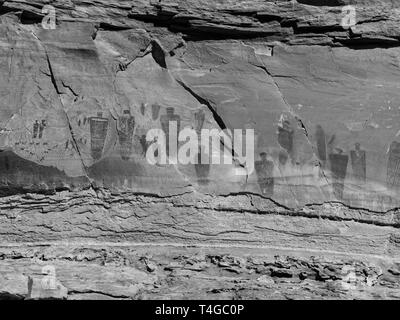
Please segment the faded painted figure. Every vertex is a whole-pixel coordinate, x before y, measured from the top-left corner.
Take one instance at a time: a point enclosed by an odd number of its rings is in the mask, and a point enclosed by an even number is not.
[[[37,138],[39,129],[39,122],[40,121],[36,120],[33,126],[33,138]]]
[[[174,113],[174,108],[170,107],[166,109],[166,114],[161,116],[160,119],[162,129],[165,134],[166,142],[166,152],[168,157],[170,153],[170,134],[172,139],[176,139],[176,140],[178,144],[178,136],[180,131],[180,127],[181,121],[180,116]],[[170,127],[170,122],[176,122],[177,132],[172,132],[170,133],[169,129]],[[172,137],[172,135],[176,135],[176,137]]]
[[[198,136],[199,142],[199,148],[197,156],[197,162],[195,165],[195,170],[198,180],[198,184],[209,184],[210,164],[208,163],[202,163],[202,161],[210,156],[204,152],[204,148],[201,144],[200,139],[201,141],[201,131],[203,128],[205,120],[205,115],[204,111],[200,109],[195,114],[195,129]]]
[[[198,179],[198,183],[204,185],[209,183],[210,166],[211,165],[206,163],[202,163],[202,159],[203,161],[208,155],[204,153],[203,149],[205,147],[201,146],[200,145],[199,150],[197,156],[197,162],[195,165],[195,169],[196,175]]]
[[[348,163],[349,159],[349,156],[344,154],[342,149],[336,148],[335,153],[329,154],[329,157],[332,175],[333,185],[333,193],[337,199],[343,199],[344,188],[344,184],[346,176]]]
[[[41,120],[40,124],[38,120],[36,120],[33,126],[33,138],[35,139],[37,138],[42,139],[44,130],[46,128],[47,124],[46,120]]]
[[[147,135],[142,135],[140,138],[140,142],[142,150],[142,156],[145,156],[147,152],[148,148],[151,144],[151,143],[147,141],[146,136]]]
[[[354,178],[357,182],[361,183],[365,183],[366,181],[366,152],[363,150],[361,150],[361,146],[359,142],[355,144],[355,149],[350,152],[352,168]]]
[[[264,152],[260,154],[261,160],[255,162],[255,168],[258,179],[258,183],[260,187],[261,191],[263,195],[269,197],[273,196],[274,190],[274,180],[273,175],[274,165],[272,161],[267,160],[267,153]]]
[[[196,132],[200,137],[201,131],[202,130],[205,120],[205,115],[204,111],[200,109],[195,114],[195,128]]]
[[[91,143],[91,153],[93,160],[97,160],[101,159],[103,153],[103,149],[105,144],[105,140],[107,135],[108,127],[109,120],[107,118],[103,118],[102,112],[98,112],[96,117],[91,117],[89,120],[90,125]]]
[[[119,117],[118,124],[118,133],[120,148],[120,152],[122,160],[128,161],[133,151],[133,140],[135,125],[135,117],[131,115],[130,110],[124,110],[123,115]]]
[[[152,107],[152,118],[154,121],[158,119],[161,106],[158,104],[153,104]]]
[[[47,124],[46,120],[42,120],[39,128],[39,139],[42,139],[44,130],[46,128]]]
[[[387,166],[387,184],[388,188],[393,189],[399,189],[400,185],[400,143],[396,141],[393,141],[390,146],[388,163]]]
[[[285,149],[290,156],[292,156],[293,147],[293,143],[294,131],[291,126],[291,124],[288,120],[284,120],[281,126],[278,127],[278,141],[281,147]]]
[[[142,102],[140,109],[141,114],[144,116],[146,112],[146,105],[143,103]]]

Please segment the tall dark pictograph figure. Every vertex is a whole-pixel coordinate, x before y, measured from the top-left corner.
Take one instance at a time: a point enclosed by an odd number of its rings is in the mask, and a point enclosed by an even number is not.
[[[120,149],[121,158],[126,161],[129,160],[133,150],[133,140],[135,125],[135,117],[131,115],[130,110],[124,110],[123,115],[119,117],[118,122],[118,135],[119,139]]]
[[[273,196],[274,190],[274,179],[273,175],[274,165],[272,161],[267,160],[267,153],[264,152],[260,154],[261,160],[255,162],[255,168],[258,179],[258,183],[260,187],[261,191],[263,195],[269,197]]]
[[[347,168],[349,160],[349,156],[344,154],[342,149],[336,148],[334,153],[329,154],[329,158],[331,169],[333,186],[333,190],[334,194],[337,199],[343,199],[344,188],[344,184],[347,172]]]
[[[281,147],[285,149],[289,155],[292,155],[293,147],[293,143],[294,131],[291,127],[291,123],[287,120],[284,120],[282,126],[278,126],[278,141]]]
[[[203,128],[205,120],[205,114],[203,110],[198,110],[195,114],[195,127],[196,133],[200,136],[202,128]]]
[[[204,111],[200,109],[195,114],[195,129],[198,136],[199,142],[199,147],[197,157],[197,162],[195,165],[195,169],[199,184],[209,184],[210,163],[202,163],[206,157],[209,157],[209,155],[204,153],[204,148],[201,144],[201,131],[203,128],[205,120],[205,115]]]
[[[109,120],[107,118],[103,118],[102,112],[98,112],[96,117],[92,117],[89,119],[91,139],[91,153],[93,160],[97,160],[101,159],[106,138],[107,134]]]
[[[140,109],[142,115],[144,116],[146,111],[146,105],[143,103],[142,102]]]
[[[365,183],[366,181],[366,153],[363,149],[362,151],[360,143],[356,143],[355,146],[355,150],[350,151],[351,162],[353,175],[355,180],[360,183]]]
[[[39,128],[40,124],[39,124],[38,120],[35,120],[35,123],[33,125],[33,138],[37,138],[39,130]]]
[[[157,120],[159,116],[160,108],[161,108],[159,104],[153,104],[152,107],[152,117],[153,121]]]
[[[47,124],[46,120],[42,120],[39,126],[39,139],[42,139],[44,130],[46,128]]]
[[[318,157],[322,164],[323,165],[325,165],[327,158],[327,154],[326,137],[325,133],[322,127],[323,126],[317,125],[316,130],[316,137],[317,147]]]
[[[148,148],[150,144],[147,140],[146,137],[147,136],[143,134],[140,138],[140,140],[139,140],[141,145],[142,151],[142,155],[145,156],[147,152]]]
[[[203,150],[204,148],[203,146],[199,146],[199,150],[197,156],[197,162],[195,165],[195,169],[196,175],[198,179],[198,183],[201,184],[205,185],[209,183],[210,165],[209,163],[202,163],[202,159],[203,160],[210,155],[206,154]]]
[[[387,167],[387,184],[388,188],[396,190],[400,188],[400,143],[396,141],[393,141],[390,146],[389,153],[389,157]]]
[[[281,150],[279,153],[278,158],[280,166],[285,166],[288,160],[288,155],[286,151],[285,150]]]
[[[168,157],[169,155],[170,147],[169,143],[169,139],[170,135],[176,135],[176,140],[178,144],[178,138],[180,130],[180,126],[181,122],[180,116],[174,113],[174,108],[170,107],[166,109],[166,114],[161,116],[160,119],[162,129],[165,134],[166,142],[166,152]],[[176,122],[177,131],[176,133],[170,132],[169,128],[170,122]]]

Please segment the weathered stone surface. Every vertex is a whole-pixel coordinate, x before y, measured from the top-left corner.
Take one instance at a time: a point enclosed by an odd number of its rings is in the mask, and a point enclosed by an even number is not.
[[[399,7],[395,0],[194,1],[173,0],[95,1],[0,1],[0,241],[0,299],[111,299],[206,298],[236,299],[399,298],[399,204],[400,180],[399,96],[400,60]],[[145,154],[155,141],[146,141],[146,135],[152,128],[167,132],[172,119],[180,129],[213,129],[218,142],[207,152],[213,161],[220,150],[229,164],[151,164]],[[217,139],[221,129],[255,129],[254,171],[239,157],[240,151]],[[48,13],[41,10],[45,4],[55,7],[56,29],[45,29],[41,23]],[[342,26],[345,4],[356,8],[356,25]],[[207,153],[203,145],[196,157]]]
[[[21,271],[33,273],[50,266],[56,270],[56,281],[68,289],[67,299],[237,299],[374,299],[380,298],[398,299],[399,276],[398,263],[386,258],[366,256],[350,257],[338,253],[334,255],[329,254],[294,250],[285,252],[261,247],[244,246],[240,247],[181,247],[173,245],[139,245],[133,246],[98,244],[94,245],[71,243],[67,246],[38,247],[32,246],[27,250],[20,247],[1,247],[2,255],[8,257],[0,261],[0,266],[4,272],[12,268],[16,278]],[[149,262],[157,266],[155,270],[148,270]],[[38,285],[46,284],[46,279],[38,278]]]

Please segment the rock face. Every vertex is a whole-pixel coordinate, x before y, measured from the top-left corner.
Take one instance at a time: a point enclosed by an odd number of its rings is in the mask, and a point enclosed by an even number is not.
[[[237,1],[223,0],[37,1],[0,1],[0,192],[0,299],[94,299],[215,298],[238,299],[399,298],[400,207],[400,28],[400,7],[396,0],[347,0]],[[194,134],[194,148],[174,134],[174,129]],[[157,132],[165,136],[166,152],[156,146],[163,142],[148,133]],[[199,138],[206,128],[211,134],[210,142]],[[173,146],[180,152],[174,157]]]

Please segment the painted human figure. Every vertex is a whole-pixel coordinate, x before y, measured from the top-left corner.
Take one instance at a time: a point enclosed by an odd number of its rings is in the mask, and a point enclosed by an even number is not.
[[[149,145],[150,145],[146,138],[146,135],[144,134],[140,137],[140,141],[139,139],[142,149],[142,155],[145,156],[147,152]]]
[[[39,126],[39,138],[40,140],[43,136],[43,132],[45,128],[47,125],[47,124],[46,120],[42,120],[40,125]]]
[[[343,150],[335,147],[334,153],[329,154],[329,158],[331,169],[333,186],[333,190],[334,194],[337,199],[343,199],[344,188],[344,184],[346,176],[349,157],[348,155],[343,154]]]
[[[33,138],[37,138],[39,130],[39,125],[40,127],[38,120],[36,120],[33,126]]]
[[[204,111],[200,109],[195,114],[195,128],[196,132],[200,137],[201,131],[202,130],[205,120],[205,115]]]
[[[89,118],[90,129],[91,139],[91,153],[93,160],[97,160],[101,159],[106,138],[108,129],[108,125],[109,121],[107,118],[103,118],[103,113],[98,111],[97,117],[93,117]]]
[[[120,149],[121,158],[126,161],[129,160],[133,150],[133,140],[135,125],[135,117],[131,115],[130,110],[124,110],[123,115],[119,117],[118,122],[118,135],[119,139]]]
[[[261,160],[255,162],[255,168],[258,179],[258,183],[260,187],[262,194],[268,197],[272,197],[274,190],[274,179],[273,175],[274,165],[272,161],[267,160],[267,153],[264,152],[260,154]]]
[[[152,107],[152,117],[153,121],[157,120],[159,116],[160,108],[161,108],[159,104],[153,104]]]
[[[10,163],[9,158],[10,157],[6,156],[4,158],[4,165],[7,171],[11,170],[10,169]]]
[[[280,125],[278,128],[278,141],[282,148],[284,148],[290,156],[292,155],[293,147],[293,141],[294,131],[291,127],[291,125],[289,121],[288,120],[284,120],[281,127]]]
[[[281,150],[279,153],[278,157],[279,163],[280,166],[283,167],[285,166],[288,160],[288,155],[286,151],[285,150]]]
[[[76,150],[73,140],[67,140],[66,144],[65,145],[65,150],[69,152],[74,152],[72,151]]]
[[[195,165],[195,170],[199,185],[200,184],[207,184],[209,183],[210,165],[209,163],[203,163],[206,155],[208,154],[204,154],[204,150],[203,152],[204,147],[200,145],[197,157],[197,162]]]
[[[389,153],[389,157],[387,167],[387,184],[388,188],[393,189],[399,189],[400,187],[400,143],[396,141],[393,141],[390,146]]]
[[[359,147],[361,147],[360,143],[356,143],[355,146],[355,150],[350,151],[351,160],[353,175],[356,181],[360,183],[365,183],[366,181],[366,152]]]
[[[166,142],[166,149],[167,157],[170,153],[169,152],[170,147],[169,143],[170,143],[169,139],[170,135],[175,135],[176,140],[178,145],[178,138],[180,130],[180,125],[181,121],[180,116],[174,113],[174,108],[170,107],[166,109],[166,114],[161,116],[160,119],[162,129],[165,134]],[[176,133],[170,132],[170,123],[172,122],[176,122],[177,131]]]
[[[321,162],[322,166],[325,166],[327,158],[327,154],[326,137],[325,133],[321,125],[317,125],[316,130],[316,137],[317,147],[318,157]]]

